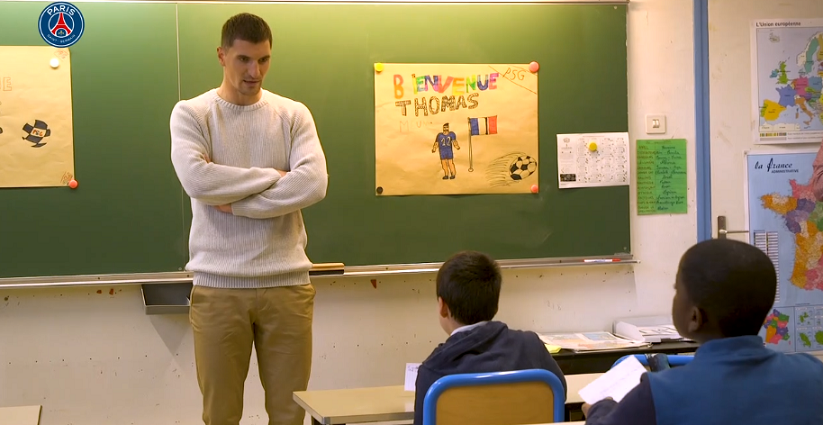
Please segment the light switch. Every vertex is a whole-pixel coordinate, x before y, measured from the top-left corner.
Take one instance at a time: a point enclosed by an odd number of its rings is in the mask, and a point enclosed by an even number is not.
[[[666,133],[666,115],[646,115],[646,134],[662,134]]]

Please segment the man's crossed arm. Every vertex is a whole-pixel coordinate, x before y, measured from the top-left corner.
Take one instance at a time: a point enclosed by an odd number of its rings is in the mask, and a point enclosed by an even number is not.
[[[281,175],[277,170],[270,168],[245,168],[216,164],[211,161],[208,155],[207,143],[200,128],[200,124],[191,109],[183,104],[178,104],[173,110],[171,120],[171,159],[179,180],[188,196],[206,204],[215,206],[229,204],[266,190],[279,180]]]
[[[172,161],[186,193],[191,197],[228,213],[251,218],[269,218],[283,215],[302,209],[325,198],[328,182],[325,158],[310,111],[303,104],[292,125],[291,136],[290,171],[256,167],[250,168],[234,167],[212,163],[208,155],[207,144],[200,128],[200,124],[190,109],[180,103],[172,113]]]
[[[326,158],[320,143],[313,118],[307,107],[299,103],[299,108],[296,112],[291,124],[290,145],[290,169],[275,183],[269,188],[261,193],[254,195],[232,204],[232,211],[234,215],[260,219],[281,216],[303,209],[325,199],[328,185],[328,178]]]

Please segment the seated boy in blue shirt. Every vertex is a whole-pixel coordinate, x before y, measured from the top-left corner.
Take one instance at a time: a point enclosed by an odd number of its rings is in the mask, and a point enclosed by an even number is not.
[[[494,372],[530,369],[545,369],[555,374],[563,385],[565,394],[566,386],[564,375],[544,344],[534,332],[509,329],[506,324],[492,320],[497,312],[502,279],[498,264],[485,254],[472,251],[456,253],[441,266],[436,278],[436,288],[440,325],[449,336],[445,343],[439,345],[419,367],[416,383],[414,425],[422,425],[424,398],[431,385],[441,377],[452,374]]]
[[[808,354],[783,354],[767,348],[758,334],[775,300],[777,280],[775,268],[766,254],[750,244],[733,240],[715,239],[696,244],[682,256],[677,273],[672,307],[673,323],[680,334],[701,343],[693,360],[687,365],[643,375],[639,384],[618,403],[610,399],[602,400],[591,406],[584,405],[588,425],[730,425],[800,425],[823,424],[823,363]]]

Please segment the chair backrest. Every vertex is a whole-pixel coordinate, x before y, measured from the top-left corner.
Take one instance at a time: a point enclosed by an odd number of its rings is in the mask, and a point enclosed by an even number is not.
[[[650,367],[652,371],[656,371],[670,367],[683,366],[692,361],[694,357],[693,355],[672,355],[654,354],[650,355],[644,354],[637,354],[633,355],[627,355],[620,358],[612,365],[612,368],[629,357],[634,357],[644,366]],[[654,357],[656,361],[650,359],[650,357]]]
[[[423,406],[423,425],[497,425],[534,424],[563,422],[565,418],[565,396],[562,384],[557,376],[547,370],[539,369],[488,373],[459,374],[446,376],[439,379],[430,387],[425,396]]]

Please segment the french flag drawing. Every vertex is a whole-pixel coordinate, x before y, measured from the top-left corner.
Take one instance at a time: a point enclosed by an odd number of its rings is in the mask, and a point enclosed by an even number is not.
[[[470,134],[474,136],[480,135],[484,135],[497,134],[497,116],[473,118],[469,118],[470,128]]]

